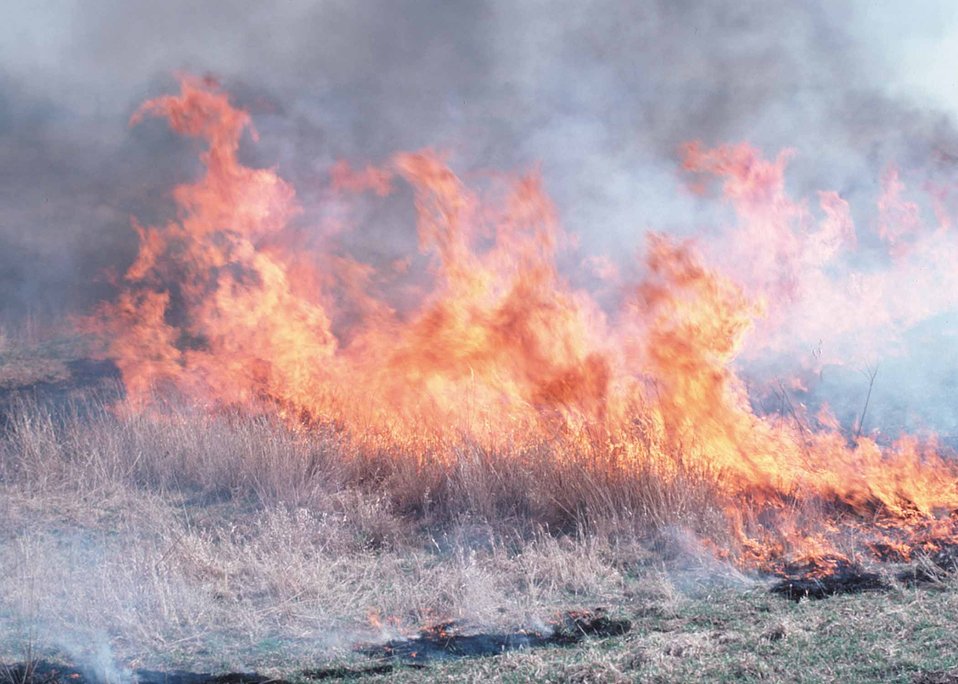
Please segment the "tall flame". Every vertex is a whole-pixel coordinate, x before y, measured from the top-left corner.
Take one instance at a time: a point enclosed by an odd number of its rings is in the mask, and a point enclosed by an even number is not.
[[[382,166],[355,171],[344,161],[333,166],[330,195],[343,199],[369,191],[382,198],[406,183],[414,195],[423,274],[410,286],[410,259],[385,267],[364,263],[335,247],[309,251],[292,226],[302,213],[292,187],[272,169],[250,169],[237,159],[241,139],[252,123],[213,83],[185,77],[179,94],[148,101],[133,115],[132,124],[148,116],[165,117],[176,132],[206,141],[201,179],[174,189],[177,218],[163,226],[134,226],[140,237],[139,255],[123,276],[118,300],[101,305],[92,322],[110,335],[109,355],[120,366],[130,407],[145,410],[164,392],[175,391],[205,406],[277,411],[294,423],[334,422],[359,442],[446,459],[457,442],[492,449],[551,441],[556,458],[572,457],[577,441],[601,435],[626,448],[608,467],[628,470],[641,461],[667,476],[681,465],[712,474],[741,547],[733,554],[741,564],[773,568],[787,559],[833,554],[828,539],[843,514],[855,525],[875,520],[905,552],[952,538],[951,512],[958,510],[957,468],[928,445],[907,437],[884,449],[869,437],[847,440],[830,416],[760,416],[753,412],[744,384],[732,368],[750,337],[775,347],[787,300],[810,321],[822,301],[848,307],[834,292],[827,266],[837,253],[857,243],[847,204],[836,193],[820,193],[821,220],[815,225],[806,206],[787,197],[783,179],[789,152],[768,163],[748,144],[708,150],[693,142],[683,150],[688,172],[718,176],[740,223],[723,258],[749,265],[731,278],[708,266],[699,246],[652,234],[647,240],[642,281],[625,287],[622,307],[610,313],[562,276],[555,254],[567,241],[537,173],[512,180],[498,203],[467,187],[434,151],[398,154]],[[904,202],[898,175],[889,172],[883,197],[881,237],[897,248],[913,235],[914,206]],[[825,502],[836,514],[809,523],[794,512],[800,502]],[[414,306],[398,306],[389,288],[417,294]],[[852,324],[875,311],[852,315]]]

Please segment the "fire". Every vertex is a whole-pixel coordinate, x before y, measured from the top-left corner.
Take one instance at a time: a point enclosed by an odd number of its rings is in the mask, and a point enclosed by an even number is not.
[[[722,179],[724,193],[740,222],[724,257],[749,266],[723,275],[722,260],[698,244],[651,235],[644,250],[642,280],[625,288],[620,309],[605,312],[588,292],[574,287],[558,269],[556,255],[570,243],[537,173],[498,181],[484,191],[471,190],[433,150],[397,154],[386,163],[357,170],[341,161],[331,169],[330,200],[344,205],[363,194],[370,202],[408,186],[415,201],[419,253],[390,264],[364,263],[346,250],[339,237],[348,232],[348,217],[338,216],[320,225],[311,239],[296,223],[304,217],[293,188],[272,169],[250,169],[237,158],[243,133],[255,135],[250,118],[213,83],[185,77],[179,93],[146,102],[131,120],[163,116],[177,133],[204,141],[202,177],[173,191],[178,216],[164,226],[134,227],[140,237],[140,254],[121,279],[119,298],[102,306],[88,323],[110,336],[109,354],[121,369],[130,409],[145,410],[165,393],[177,393],[213,410],[225,407],[278,412],[295,425],[336,424],[362,445],[428,458],[451,459],[458,443],[500,450],[550,442],[557,458],[573,458],[582,443],[617,445],[605,467],[627,470],[641,463],[666,477],[684,467],[709,474],[726,505],[726,515],[740,547],[727,552],[742,565],[773,569],[818,558],[823,568],[838,557],[832,540],[848,529],[873,527],[881,546],[903,556],[953,538],[952,512],[958,510],[957,468],[930,444],[906,436],[884,449],[867,435],[850,441],[826,410],[815,420],[794,409],[787,416],[757,416],[734,365],[752,339],[771,349],[785,344],[777,326],[819,319],[821,305],[843,313],[854,308],[836,292],[828,269],[836,254],[857,244],[848,206],[836,193],[820,193],[817,223],[808,207],[787,197],[783,178],[790,151],[769,162],[747,144],[708,150],[693,142],[684,149],[686,171]],[[900,254],[904,240],[916,241],[915,206],[903,200],[898,173],[887,174],[880,234]],[[905,308],[880,313],[876,299],[834,324],[843,331],[859,323],[908,319]],[[620,278],[612,263],[597,257],[590,262],[611,280]],[[878,296],[888,288],[875,280]],[[929,249],[913,243],[910,253]]]

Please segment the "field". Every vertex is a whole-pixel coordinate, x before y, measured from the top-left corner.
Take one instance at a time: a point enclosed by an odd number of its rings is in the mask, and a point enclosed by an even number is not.
[[[401,455],[354,451],[332,427],[294,430],[267,416],[207,415],[182,409],[151,416],[118,413],[110,408],[120,389],[109,373],[82,363],[83,343],[65,338],[44,342],[6,338],[2,352],[3,404],[0,457],[0,663],[59,662],[77,665],[105,680],[122,680],[129,669],[260,672],[279,679],[305,680],[303,672],[353,678],[382,662],[357,650],[454,619],[474,631],[541,630],[563,612],[601,609],[633,625],[626,635],[584,639],[573,645],[516,651],[493,657],[455,659],[414,669],[398,664],[368,678],[386,681],[958,681],[958,626],[958,585],[947,570],[931,567],[924,583],[901,581],[902,565],[882,564],[885,591],[792,601],[768,592],[776,578],[741,572],[708,552],[698,536],[717,516],[706,481],[657,482],[649,472],[612,480],[586,461],[558,464],[546,446],[531,453],[493,453],[465,449],[441,466]],[[5,670],[8,680],[24,679],[15,670]]]
[[[555,3],[478,0],[233,2],[13,2],[0,23],[0,142],[5,168],[0,190],[0,684],[301,684],[330,681],[735,682],[739,681],[958,683],[958,101],[951,72],[958,38],[958,3],[782,2],[619,0]]]

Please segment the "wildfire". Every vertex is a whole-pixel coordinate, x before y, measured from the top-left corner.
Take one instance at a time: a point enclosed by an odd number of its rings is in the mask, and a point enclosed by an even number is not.
[[[134,226],[140,237],[140,253],[121,279],[119,297],[98,310],[91,322],[111,339],[109,353],[122,372],[130,408],[143,411],[162,393],[175,392],[209,407],[278,411],[292,423],[335,423],[358,442],[439,459],[450,458],[457,442],[498,450],[549,441],[557,458],[572,457],[583,440],[613,445],[607,467],[628,470],[640,463],[667,477],[682,467],[709,473],[726,502],[729,525],[741,542],[732,555],[741,565],[774,568],[815,557],[834,564],[833,535],[855,526],[880,528],[883,547],[904,555],[951,540],[958,493],[956,468],[930,445],[906,436],[885,449],[866,436],[850,441],[828,416],[757,416],[733,364],[751,335],[772,347],[784,345],[776,327],[788,322],[778,302],[791,303],[803,324],[814,307],[834,305],[837,328],[916,315],[849,307],[826,276],[831,259],[857,243],[847,204],[836,193],[820,193],[821,222],[785,194],[783,178],[789,152],[768,163],[749,145],[707,150],[693,143],[683,150],[688,172],[722,178],[723,192],[742,223],[725,257],[749,266],[723,275],[721,258],[709,259],[707,249],[654,234],[647,239],[642,280],[625,287],[620,309],[605,312],[588,292],[573,287],[556,266],[556,252],[569,242],[535,172],[482,192],[471,189],[432,151],[397,154],[381,166],[354,170],[344,161],[332,167],[329,201],[345,205],[360,195],[372,202],[408,185],[415,200],[419,253],[388,265],[362,262],[341,245],[347,218],[330,219],[305,239],[295,192],[273,169],[251,169],[238,161],[239,142],[252,123],[214,84],[186,77],[179,93],[146,102],[132,118],[165,117],[176,132],[205,141],[202,177],[173,191],[178,217],[164,226]],[[897,172],[887,173],[880,234],[900,256],[917,232],[915,206],[904,201]]]

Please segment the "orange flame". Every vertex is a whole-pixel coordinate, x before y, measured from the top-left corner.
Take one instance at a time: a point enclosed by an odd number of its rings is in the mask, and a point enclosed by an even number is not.
[[[800,278],[856,242],[847,204],[833,192],[819,194],[823,220],[809,231],[809,211],[785,195],[783,175],[789,152],[770,164],[748,145],[706,150],[692,143],[685,150],[687,170],[723,177],[725,193],[744,223],[734,249],[750,250],[749,269],[731,279],[706,266],[695,245],[652,234],[644,258],[646,277],[632,287],[620,311],[607,315],[586,292],[573,288],[557,269],[555,256],[564,242],[556,213],[536,173],[511,181],[503,201],[490,206],[484,195],[469,189],[434,151],[398,154],[383,166],[354,171],[344,161],[333,167],[331,193],[391,193],[403,181],[414,191],[420,254],[428,273],[415,273],[410,259],[382,270],[333,249],[305,255],[290,222],[301,213],[293,189],[271,169],[250,169],[236,158],[241,138],[252,122],[213,84],[186,77],[179,94],[148,101],[132,116],[134,125],[146,116],[164,116],[176,132],[205,140],[204,176],[173,191],[178,217],[164,226],[139,227],[140,253],[123,277],[119,298],[99,308],[94,323],[110,334],[110,352],[122,373],[131,407],[147,408],[160,390],[175,390],[205,405],[277,410],[291,421],[331,421],[356,438],[447,458],[442,448],[465,440],[487,448],[557,439],[560,446],[590,434],[610,435],[610,443],[627,444],[629,456],[614,467],[629,468],[639,459],[666,474],[684,464],[712,474],[742,545],[736,555],[741,564],[775,568],[786,558],[835,557],[830,539],[838,524],[829,517],[810,524],[796,503],[824,501],[855,516],[850,525],[883,520],[884,548],[900,547],[902,553],[953,536],[950,514],[958,508],[957,469],[931,446],[906,437],[884,450],[866,436],[850,446],[826,411],[814,431],[796,412],[790,421],[757,416],[732,366],[749,336],[781,315],[769,301],[807,301],[828,287],[826,280]],[[883,210],[913,214],[900,200],[897,176],[889,176]],[[382,291],[420,293],[416,306],[399,310]],[[637,431],[638,415],[655,429]],[[881,229],[889,241],[901,235]]]

